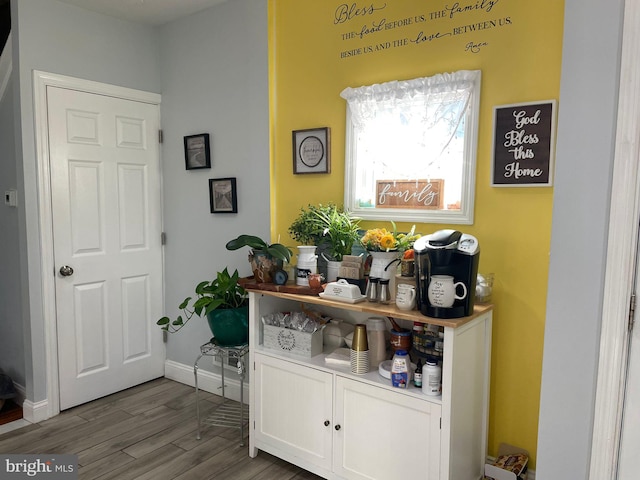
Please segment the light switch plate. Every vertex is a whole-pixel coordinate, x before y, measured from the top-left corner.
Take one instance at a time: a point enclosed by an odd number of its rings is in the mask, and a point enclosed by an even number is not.
[[[4,201],[5,205],[12,207],[17,207],[17,190],[13,189],[5,191],[4,196]]]

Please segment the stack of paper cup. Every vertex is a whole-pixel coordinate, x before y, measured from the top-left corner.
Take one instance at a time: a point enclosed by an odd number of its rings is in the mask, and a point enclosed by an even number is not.
[[[369,358],[369,350],[367,338],[366,325],[364,324],[357,324],[355,327],[350,355],[351,363],[351,371],[355,374],[366,374],[369,370],[370,361]]]

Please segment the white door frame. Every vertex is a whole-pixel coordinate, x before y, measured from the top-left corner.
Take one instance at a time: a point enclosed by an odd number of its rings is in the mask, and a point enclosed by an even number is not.
[[[638,242],[638,224],[640,216],[640,61],[640,2],[636,0],[626,0],[625,5],[616,138],[607,253],[595,409],[591,455],[590,476],[593,480],[615,478],[617,470],[628,351],[628,322]]]
[[[39,402],[35,407],[30,420],[38,422],[56,415],[60,412],[59,400],[58,361],[55,291],[55,266],[54,259],[52,209],[50,181],[50,161],[48,137],[47,101],[46,88],[52,86],[94,94],[98,94],[157,105],[162,101],[159,94],[137,90],[39,71],[33,71],[34,95],[34,114],[38,187],[39,226],[40,236],[42,283],[42,297],[45,332],[45,349],[47,396],[46,402]]]

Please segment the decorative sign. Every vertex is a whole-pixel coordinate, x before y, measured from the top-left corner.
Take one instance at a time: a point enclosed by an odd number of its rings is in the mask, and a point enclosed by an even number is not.
[[[432,179],[430,180],[376,180],[376,208],[384,208],[443,209],[443,199],[444,179]]]
[[[555,126],[555,100],[548,101],[498,106],[494,108],[494,134],[492,180],[492,186],[552,186],[553,157]]]

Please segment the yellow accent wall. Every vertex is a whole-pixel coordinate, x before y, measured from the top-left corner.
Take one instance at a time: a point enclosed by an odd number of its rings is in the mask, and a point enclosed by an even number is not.
[[[489,454],[494,456],[501,441],[530,450],[534,469],[536,449],[553,192],[553,187],[498,188],[490,186],[494,106],[559,98],[564,1],[552,0],[525,2],[513,0],[373,0],[343,3],[329,0],[270,0],[270,13],[271,177],[272,238],[295,246],[287,231],[300,209],[310,203],[343,203],[346,103],[339,95],[344,88],[428,76],[443,72],[478,69],[482,71],[474,225],[417,224],[417,230],[426,235],[442,228],[455,228],[478,237],[481,248],[480,272],[495,272],[489,440]],[[331,128],[331,172],[327,174],[293,175],[292,131],[326,126]],[[386,222],[363,222],[363,227],[391,226]],[[413,40],[433,35],[432,39],[417,43]],[[399,223],[399,230],[408,230],[412,225]],[[348,50],[357,54],[345,56]]]

